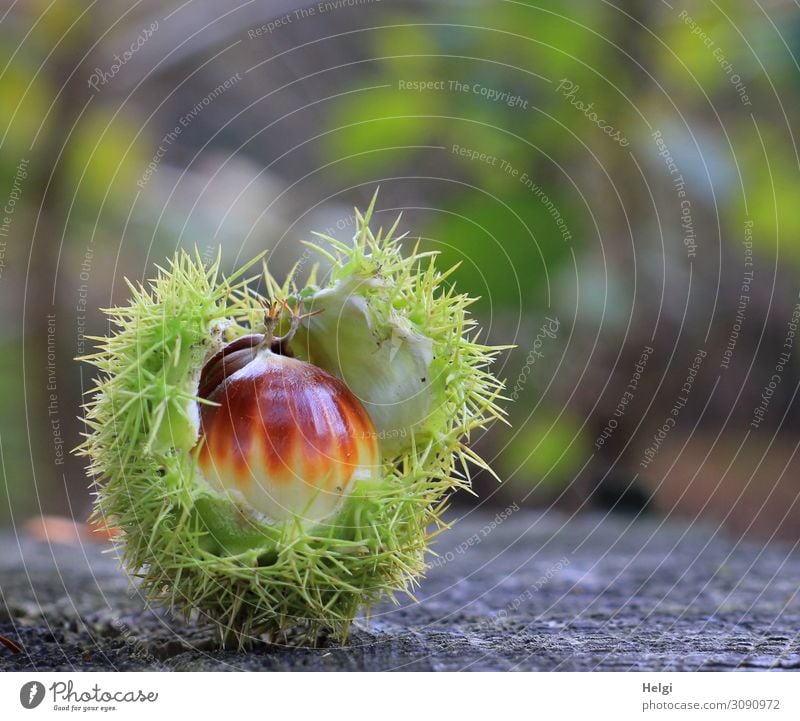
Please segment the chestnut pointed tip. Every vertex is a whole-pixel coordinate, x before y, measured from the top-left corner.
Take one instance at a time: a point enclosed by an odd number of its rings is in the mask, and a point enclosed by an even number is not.
[[[242,368],[252,360],[256,349],[264,340],[264,334],[248,334],[235,339],[214,354],[205,364],[201,372],[198,393],[199,397],[207,400],[226,378]]]

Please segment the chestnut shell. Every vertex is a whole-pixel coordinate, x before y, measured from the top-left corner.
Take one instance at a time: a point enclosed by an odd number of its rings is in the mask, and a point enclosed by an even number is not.
[[[254,334],[236,339],[209,360],[201,375],[199,396],[215,404],[201,404],[201,437],[198,464],[207,481],[220,492],[239,492],[251,506],[272,521],[282,521],[292,517],[317,522],[333,514],[357,480],[377,477],[380,471],[379,442],[372,421],[363,406],[342,381],[312,364],[274,352],[263,345],[264,335]]]

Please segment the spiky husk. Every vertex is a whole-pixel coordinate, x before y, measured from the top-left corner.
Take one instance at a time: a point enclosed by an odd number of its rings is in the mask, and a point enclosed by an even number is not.
[[[90,473],[97,478],[95,515],[119,531],[118,542],[124,563],[141,581],[141,588],[153,600],[190,615],[194,609],[217,626],[222,640],[242,644],[263,633],[274,639],[315,643],[323,629],[343,643],[356,612],[401,591],[409,592],[425,569],[424,555],[433,536],[445,527],[441,516],[452,490],[469,487],[469,463],[487,467],[465,444],[472,430],[503,414],[497,404],[502,385],[486,370],[499,349],[477,343],[473,321],[465,313],[471,299],[441,285],[447,273],[438,272],[431,254],[402,255],[400,240],[368,228],[374,202],[364,216],[357,212],[357,232],[352,247],[330,239],[335,254],[317,248],[332,264],[328,289],[348,278],[364,280],[357,289],[375,311],[372,323],[390,316],[431,340],[436,367],[431,368],[432,409],[399,445],[391,443],[384,459],[384,478],[357,484],[334,517],[310,528],[297,521],[271,525],[240,503],[211,489],[196,470],[194,449],[198,440],[197,383],[202,365],[225,341],[261,328],[264,301],[243,276],[252,263],[224,281],[219,276],[219,259],[206,267],[200,258],[180,251],[146,288],[131,286],[131,304],[106,311],[114,328],[108,338],[97,338],[99,351],[86,359],[100,370],[92,398],[86,405],[87,439],[78,451],[90,458]],[[321,295],[314,276],[302,290],[291,276],[280,286],[264,270],[271,296],[313,306]],[[313,322],[305,327],[305,348],[320,347]]]

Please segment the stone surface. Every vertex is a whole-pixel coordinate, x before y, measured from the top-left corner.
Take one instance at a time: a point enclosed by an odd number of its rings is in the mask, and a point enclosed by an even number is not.
[[[15,654],[0,645],[0,670],[657,670],[800,669],[800,554],[787,546],[746,543],[705,526],[621,517],[539,515],[520,510],[489,531],[493,516],[473,511],[442,536],[427,577],[413,600],[376,608],[368,624],[360,621],[347,647],[293,648],[262,644],[247,652],[217,651],[209,631],[184,627],[161,611],[148,610],[112,557],[94,546],[53,546],[0,535],[0,634],[18,642],[24,652]]]

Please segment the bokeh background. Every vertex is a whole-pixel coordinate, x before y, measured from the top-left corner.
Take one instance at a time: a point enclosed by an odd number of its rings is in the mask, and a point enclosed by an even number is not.
[[[218,247],[229,270],[266,248],[272,273],[280,276],[306,252],[300,242],[317,230],[347,241],[353,234],[353,206],[364,207],[379,185],[377,221],[387,226],[402,211],[402,228],[457,268],[458,287],[480,298],[474,308],[491,343],[517,345],[498,359],[497,372],[507,380],[510,427],[495,425],[473,439],[504,482],[477,476],[478,499],[465,494],[455,502],[501,509],[518,504],[567,511],[686,517],[759,538],[800,540],[798,422],[800,287],[800,160],[797,138],[800,98],[800,9],[794,0],[441,1],[337,0],[304,5],[280,0],[139,2],[16,1],[0,3],[0,523],[18,528],[44,513],[85,520],[92,500],[83,462],[69,453],[81,441],[80,403],[92,380],[90,367],[75,362],[107,328],[99,308],[126,302],[125,277],[141,281],[180,246],[212,258]]]

